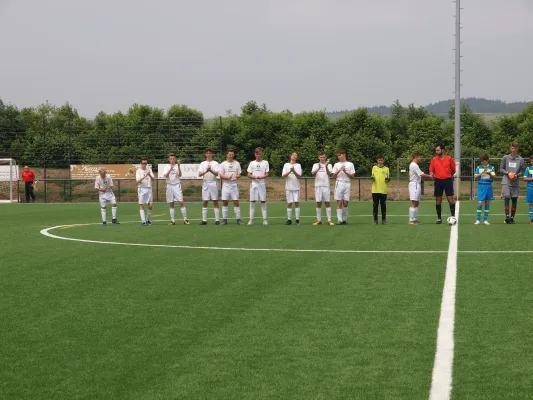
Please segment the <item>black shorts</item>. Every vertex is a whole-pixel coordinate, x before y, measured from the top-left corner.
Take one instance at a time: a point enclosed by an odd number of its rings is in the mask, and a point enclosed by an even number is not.
[[[454,189],[453,180],[452,178],[444,179],[436,179],[435,177],[434,184],[434,196],[437,197],[442,197],[443,193],[444,192],[445,192],[447,197],[449,196],[453,196],[454,194]]]

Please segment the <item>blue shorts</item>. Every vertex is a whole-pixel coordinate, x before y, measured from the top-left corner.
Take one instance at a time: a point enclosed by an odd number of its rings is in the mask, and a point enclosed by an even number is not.
[[[530,204],[533,204],[533,185],[528,185],[527,188],[526,202]]]
[[[494,200],[492,184],[479,184],[478,187],[478,201],[489,201]]]

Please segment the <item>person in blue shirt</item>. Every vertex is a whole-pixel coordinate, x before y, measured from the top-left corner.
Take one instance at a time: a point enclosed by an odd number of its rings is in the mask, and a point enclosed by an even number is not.
[[[529,205],[529,210],[530,224],[533,224],[533,155],[529,157],[529,161],[530,165],[526,169],[524,175],[524,179],[527,183],[527,188],[526,201]]]
[[[490,201],[493,200],[493,190],[492,183],[495,176],[496,175],[495,168],[489,164],[489,157],[486,153],[480,157],[481,164],[476,167],[474,178],[478,180],[478,191],[477,216],[475,224],[478,225],[481,223],[481,215],[484,202],[485,208],[483,224],[489,225],[488,218],[490,211]]]

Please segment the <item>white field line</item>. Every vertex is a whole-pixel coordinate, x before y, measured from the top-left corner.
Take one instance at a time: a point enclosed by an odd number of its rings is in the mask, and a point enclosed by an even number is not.
[[[443,292],[437,337],[437,341],[430,393],[430,400],[446,400],[450,399],[452,387],[452,376],[454,352],[454,329],[455,307],[458,245],[458,224],[451,227],[449,246]],[[456,215],[459,223],[459,209],[460,205],[458,201],[456,204]]]

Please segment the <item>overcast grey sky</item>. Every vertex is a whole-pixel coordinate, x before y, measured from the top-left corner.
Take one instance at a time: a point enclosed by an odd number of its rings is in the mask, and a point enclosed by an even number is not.
[[[126,109],[134,103],[148,104],[166,109],[173,104],[185,104],[203,111],[205,116],[223,115],[228,108],[237,113],[246,101],[255,100],[275,111],[290,109],[295,112],[320,109],[331,111],[391,103],[395,100],[421,105],[453,97],[454,21],[455,4],[448,0],[162,0],[90,0],[0,0],[0,99],[21,107],[38,105],[46,101],[59,105],[69,102],[84,116],[92,117],[100,110],[110,113]],[[498,98],[507,101],[533,101],[533,56],[531,40],[533,36],[533,0],[463,0],[463,96]]]

